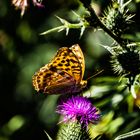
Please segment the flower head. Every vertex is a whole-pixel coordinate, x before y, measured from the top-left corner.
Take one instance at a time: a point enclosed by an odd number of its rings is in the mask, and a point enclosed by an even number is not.
[[[126,6],[131,2],[129,1],[123,4],[118,1],[114,0],[116,1],[112,1],[112,4],[109,6],[108,7],[104,14],[103,21],[106,27],[116,35],[120,37],[123,33],[124,34],[127,29],[130,29],[128,28],[132,22],[131,18],[135,16],[130,14],[129,15],[129,11],[130,10],[126,9]]]
[[[16,8],[21,10],[21,16],[23,16],[26,9],[28,5],[28,4],[27,0],[12,0],[12,3]]]
[[[112,66],[115,72],[122,75],[125,74],[125,75],[127,74],[135,76],[140,73],[140,53],[139,51],[134,49],[135,48],[131,49],[128,48],[128,50],[124,50],[112,56],[112,61],[111,59]]]
[[[63,121],[65,122],[69,120],[75,121],[79,121],[82,125],[87,127],[90,122],[93,123],[95,123],[99,120],[100,116],[101,115],[96,112],[98,111],[87,98],[79,96],[74,97],[74,96],[70,98],[67,101],[62,103],[62,105],[58,105],[57,108],[56,112],[63,115],[64,116],[64,120]]]
[[[42,1],[44,0],[32,0],[34,5],[38,7],[42,7],[41,8],[45,6],[43,4],[42,6]]]
[[[25,11],[27,8],[29,4],[29,0],[12,0],[12,4],[17,8],[15,9],[20,9],[21,11],[21,16],[23,16],[25,12]],[[32,0],[33,4],[38,7],[45,7],[42,5],[42,1],[44,0]]]

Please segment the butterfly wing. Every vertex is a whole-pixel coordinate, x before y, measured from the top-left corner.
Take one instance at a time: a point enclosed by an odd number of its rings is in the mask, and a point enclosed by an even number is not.
[[[79,45],[77,44],[74,45],[70,48],[75,55],[75,58],[76,56],[78,61],[79,61],[81,71],[80,82],[82,80],[84,75],[85,69],[85,62],[83,53]]]
[[[78,83],[80,82],[83,76],[85,67],[84,61],[84,57],[82,52],[79,46],[80,45],[74,45],[70,48],[64,47],[59,49],[55,57],[53,58],[49,64],[50,69],[53,71],[60,70],[66,73],[67,73],[73,77],[76,81]],[[81,67],[84,66],[84,68]],[[78,52],[79,51],[81,52]]]
[[[82,80],[84,72],[85,67],[84,58],[83,54],[79,46],[80,45],[74,45],[70,48],[64,47],[60,48],[55,56],[50,62],[50,63],[41,68],[33,77],[33,85],[38,92],[40,91],[40,92],[52,94],[61,93],[70,93],[79,92],[83,86],[82,86],[83,81]]]
[[[49,70],[48,65],[46,65],[40,69],[33,77],[33,85],[38,92],[41,92],[51,94],[72,93],[74,90],[78,90],[73,88],[75,88],[75,84],[76,82],[74,78],[70,75],[64,72],[59,70],[56,72]],[[77,92],[79,91],[75,91]]]

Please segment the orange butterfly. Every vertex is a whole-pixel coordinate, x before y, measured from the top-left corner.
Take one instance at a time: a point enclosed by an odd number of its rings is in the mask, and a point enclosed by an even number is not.
[[[38,92],[41,92],[49,94],[67,94],[71,93],[72,94],[81,92],[83,87],[84,88],[87,84],[87,81],[83,80],[82,81],[85,69],[85,64],[84,57],[79,45],[77,44],[76,44],[69,48],[68,47],[64,47],[60,48],[54,58],[47,64],[43,67],[37,72],[33,75],[33,85]]]

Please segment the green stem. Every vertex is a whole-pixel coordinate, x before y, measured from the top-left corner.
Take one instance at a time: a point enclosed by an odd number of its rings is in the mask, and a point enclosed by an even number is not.
[[[132,131],[121,135],[114,139],[116,140],[129,139],[127,138],[133,137],[137,135],[140,135],[140,128],[137,129]]]
[[[58,26],[60,27],[53,28],[42,33],[39,35],[44,35],[54,32],[61,30],[63,30],[64,26]]]

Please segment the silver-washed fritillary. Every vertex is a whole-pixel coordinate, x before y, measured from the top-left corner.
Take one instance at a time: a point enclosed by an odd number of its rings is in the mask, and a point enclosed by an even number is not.
[[[72,94],[81,92],[82,88],[86,87],[87,81],[83,80],[82,81],[85,69],[85,64],[84,57],[79,45],[77,44],[76,44],[69,48],[68,47],[64,47],[60,48],[54,58],[47,64],[43,67],[37,72],[33,75],[33,85],[38,92],[41,92],[49,94],[67,94],[71,93]]]

